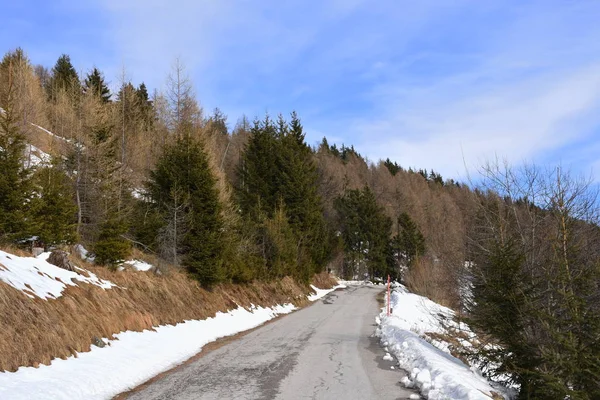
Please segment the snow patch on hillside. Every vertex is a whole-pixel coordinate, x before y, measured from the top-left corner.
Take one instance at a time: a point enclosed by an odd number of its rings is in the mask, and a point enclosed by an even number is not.
[[[51,136],[67,143],[72,143],[72,140],[70,140],[55,134],[48,130],[36,124],[32,123],[29,123],[33,126],[37,128]]]
[[[26,167],[36,167],[42,165],[50,165],[51,161],[51,156],[38,148],[30,144],[28,144],[26,148],[25,153],[26,163],[27,163]]]
[[[128,266],[138,271],[147,271],[151,270],[154,266],[153,265],[141,260],[129,260],[124,262],[123,264],[124,266]]]
[[[20,257],[0,250],[0,280],[21,291],[31,298],[37,297],[45,300],[59,298],[67,285],[74,286],[80,283],[85,283],[95,285],[104,289],[108,289],[117,286],[109,281],[100,279],[94,274],[86,270],[78,268],[79,273],[66,270],[51,264],[46,261],[50,253],[42,253],[38,258],[30,257]]]
[[[425,297],[410,293],[403,285],[395,285],[391,295],[392,314],[388,317],[384,310],[375,321],[380,324],[376,334],[380,337],[383,344],[396,358],[400,367],[408,371],[409,375],[402,382],[405,386],[418,388],[426,399],[433,400],[451,399],[456,400],[491,400],[494,394],[508,396],[506,389],[495,387],[493,383],[484,378],[477,369],[468,366],[450,354],[450,344],[437,336],[437,340],[425,339],[428,334],[445,335],[460,332],[464,345],[468,346],[470,341],[477,341],[476,336],[467,325],[454,321],[454,311],[436,303]]]
[[[115,335],[118,340],[108,341],[110,345],[103,348],[93,347],[91,351],[64,360],[55,358],[49,366],[43,365],[38,368],[23,367],[13,373],[0,373],[0,398],[16,400],[50,398],[55,400],[100,399],[108,399],[120,393],[131,389],[158,374],[180,364],[202,350],[203,346],[219,338],[232,335],[258,326],[278,315],[290,313],[296,308],[293,304],[285,304],[270,308],[254,307],[250,311],[240,307],[226,313],[217,313],[215,317],[204,320],[185,321],[174,326],[170,325],[156,327],[153,331],[134,332],[128,331]]]

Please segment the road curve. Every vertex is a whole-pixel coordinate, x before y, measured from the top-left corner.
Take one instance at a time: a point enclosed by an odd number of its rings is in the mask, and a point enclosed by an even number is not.
[[[373,334],[378,307],[375,297],[383,289],[369,286],[356,286],[331,293],[316,304],[281,318],[219,348],[129,394],[129,400],[170,399],[368,399],[408,399],[412,392],[400,386],[399,381],[405,372],[397,369],[391,370],[392,363],[382,359],[384,353]]]

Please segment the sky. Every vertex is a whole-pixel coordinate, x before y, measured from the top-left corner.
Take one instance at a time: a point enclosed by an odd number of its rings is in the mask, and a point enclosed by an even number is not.
[[[242,114],[252,118],[297,111],[305,128],[309,144],[315,145],[325,136],[330,143],[352,145],[371,161],[388,158],[405,167],[434,169],[447,178],[463,179],[488,160],[498,158],[517,164],[527,161],[549,166],[558,165],[600,179],[600,2],[595,0],[380,0],[376,1],[358,0],[234,0],[161,1],[105,0],[87,1],[1,0],[3,17],[0,27],[0,48],[6,52],[20,45],[34,62],[51,68],[62,53],[68,54],[78,71],[85,73],[95,66],[100,69],[115,88],[123,72],[135,85],[143,81],[151,89],[163,90],[174,60],[179,57],[193,83],[197,98],[207,113],[218,106],[227,116],[231,128]]]

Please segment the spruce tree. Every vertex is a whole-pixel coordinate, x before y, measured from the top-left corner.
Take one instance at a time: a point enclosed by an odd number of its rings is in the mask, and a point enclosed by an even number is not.
[[[18,127],[14,112],[15,100],[15,70],[14,59],[7,54],[0,64],[0,108],[0,152],[0,191],[0,239],[6,241],[21,239],[30,234],[30,221],[27,209],[32,192],[30,176],[30,171],[24,167],[24,161],[25,139]]]
[[[146,85],[142,82],[136,90],[135,95],[135,101],[137,113],[139,118],[142,122],[142,128],[146,130],[152,129],[154,122],[154,113],[153,104],[152,100],[150,100]]]
[[[306,144],[302,125],[296,114],[294,112],[289,123],[280,115],[275,123],[267,116],[263,122],[255,121],[249,141],[243,154],[239,170],[238,191],[242,213],[259,228],[264,222],[264,218],[272,219],[284,208],[288,220],[294,234],[294,238],[288,236],[298,250],[297,261],[295,276],[301,276],[303,280],[308,280],[312,274],[321,270],[331,253],[331,234],[325,224],[322,204],[318,191],[318,176],[311,149]]]
[[[96,68],[94,67],[92,71],[87,76],[84,82],[84,92],[98,97],[104,103],[110,102],[111,95],[107,85],[106,85],[103,74]]]
[[[239,184],[238,193],[240,205],[243,215],[252,215],[255,220],[261,212],[271,217],[275,209],[278,201],[278,189],[280,182],[280,178],[277,173],[278,168],[277,159],[280,147],[276,137],[276,130],[268,115],[263,122],[255,120],[250,132],[251,136],[243,154],[239,169]]]
[[[64,91],[68,93],[78,95],[81,91],[81,86],[78,74],[72,64],[69,55],[63,54],[58,59],[52,70],[52,76],[49,82],[49,86],[46,88],[48,93],[49,98],[54,99],[59,91]]]
[[[75,202],[72,183],[62,167],[60,160],[54,159],[51,165],[38,167],[33,176],[35,194],[32,200],[32,218],[36,234],[46,246],[73,243],[76,239],[76,214],[77,210]]]
[[[131,245],[128,241],[124,240],[124,236],[128,231],[128,226],[125,221],[117,216],[110,216],[100,224],[98,237],[93,247],[93,251],[96,257],[95,263],[111,267],[115,267],[119,263],[125,260],[131,251]]]
[[[389,241],[391,234],[391,221],[377,204],[374,194],[367,185],[361,190],[347,190],[342,197],[336,199],[334,205],[338,215],[338,222],[346,253],[345,265],[347,266],[346,275],[350,277],[356,277],[366,271],[371,279],[378,277],[382,278],[389,273]]]
[[[177,138],[174,144],[168,146],[152,172],[147,187],[152,203],[164,220],[163,226],[170,228],[162,231],[172,249],[168,249],[165,253],[173,253],[175,263],[180,259],[183,266],[204,286],[211,286],[221,281],[225,275],[223,269],[221,232],[223,225],[220,213],[221,209],[215,179],[212,174],[202,145],[195,139],[186,134]]]
[[[413,266],[416,260],[425,253],[425,240],[423,235],[416,224],[407,213],[403,212],[399,216],[397,220],[397,228],[398,232],[392,241],[397,257],[399,263],[409,268]]]

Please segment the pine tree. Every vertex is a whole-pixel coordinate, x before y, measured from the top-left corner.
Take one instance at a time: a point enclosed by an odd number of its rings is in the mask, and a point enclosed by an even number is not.
[[[84,93],[93,95],[99,97],[104,104],[110,102],[110,98],[111,96],[110,91],[104,80],[104,76],[98,69],[94,67],[92,71],[87,76],[84,82]]]
[[[34,173],[33,178],[35,192],[32,202],[32,218],[36,234],[46,246],[73,243],[76,239],[76,215],[77,209],[75,203],[72,183],[57,159],[54,159],[51,165],[39,167]]]
[[[347,266],[346,275],[350,277],[357,277],[366,271],[371,279],[387,275],[389,271],[389,241],[391,234],[391,221],[384,213],[382,208],[378,206],[374,195],[367,185],[361,190],[347,190],[342,197],[337,198],[334,205],[338,213],[338,222],[346,253],[345,265]]]
[[[30,233],[30,222],[27,217],[27,210],[32,192],[30,177],[30,171],[24,167],[24,160],[25,140],[17,125],[14,113],[15,101],[15,66],[13,57],[9,54],[5,56],[0,64],[0,115],[0,171],[3,171],[0,175],[0,239],[6,241],[21,239]]]
[[[238,196],[243,215],[253,215],[255,220],[261,212],[270,217],[277,206],[278,198],[278,188],[280,183],[278,174],[277,157],[279,150],[279,144],[276,137],[276,130],[268,115],[263,122],[255,120],[251,130],[251,136],[243,154],[239,169],[239,181]]]
[[[70,94],[77,94],[81,92],[81,86],[78,74],[72,64],[69,55],[63,54],[58,59],[52,70],[52,76],[49,82],[49,86],[46,88],[50,99],[56,99],[56,95],[61,91],[64,91]]]
[[[136,108],[138,111],[138,117],[143,123],[142,129],[149,131],[153,128],[155,116],[154,115],[153,103],[150,99],[146,86],[143,82],[137,87],[135,95],[136,103]]]
[[[321,199],[318,193],[318,175],[311,148],[306,145],[303,129],[297,114],[293,112],[289,123],[280,115],[275,123],[267,116],[263,122],[255,121],[249,141],[243,154],[239,172],[239,181],[238,194],[243,215],[259,226],[264,222],[263,218],[272,219],[284,209],[291,228],[295,237],[288,236],[297,249],[296,276],[301,276],[303,280],[308,280],[313,273],[321,271],[331,252],[331,234],[324,221]]]
[[[416,224],[407,213],[404,212],[400,214],[397,220],[397,226],[398,232],[392,241],[394,247],[394,251],[397,255],[397,260],[400,265],[408,266],[408,268],[412,267],[416,260],[425,253],[425,240],[423,235]]]
[[[155,207],[165,221],[163,226],[168,227],[163,233],[167,237],[166,241],[172,248],[163,252],[173,254],[176,264],[180,259],[182,264],[202,285],[210,286],[221,281],[225,275],[223,269],[221,232],[223,224],[220,216],[221,207],[219,202],[215,179],[212,175],[204,149],[197,140],[187,135],[178,137],[174,144],[167,146],[155,169],[151,173],[148,185],[148,193]]]
[[[96,258],[95,263],[111,267],[115,267],[119,263],[125,260],[131,251],[131,245],[129,241],[124,240],[124,236],[128,231],[128,227],[125,221],[117,216],[109,216],[99,225],[99,232],[97,240],[94,244],[93,249]]]

